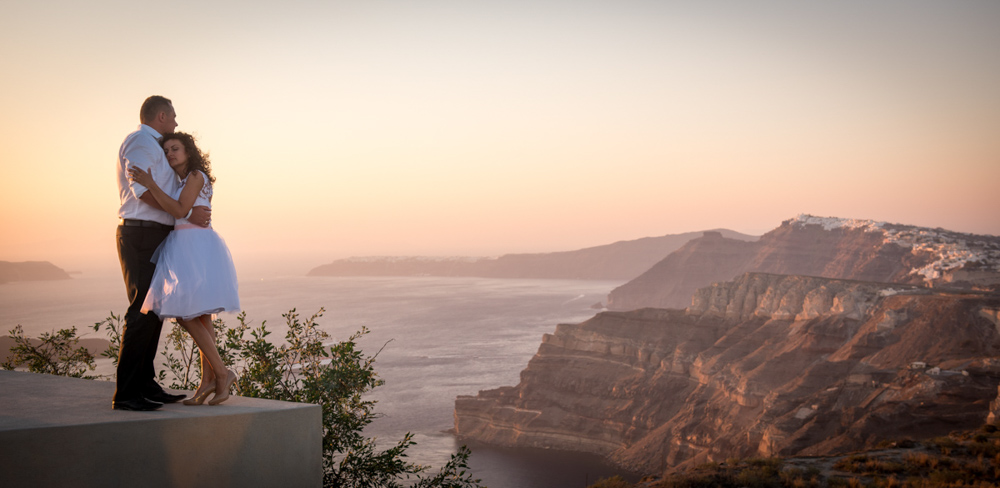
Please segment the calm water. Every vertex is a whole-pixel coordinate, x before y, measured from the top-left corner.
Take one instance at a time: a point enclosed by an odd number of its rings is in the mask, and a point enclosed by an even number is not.
[[[336,339],[344,339],[364,325],[372,332],[358,342],[364,352],[373,354],[385,345],[377,359],[376,368],[386,384],[371,393],[382,416],[366,432],[391,445],[408,432],[414,433],[417,445],[409,450],[410,461],[437,467],[443,464],[459,445],[447,431],[453,427],[453,400],[458,395],[475,395],[479,390],[518,384],[518,376],[539,346],[543,334],[552,332],[558,323],[576,323],[595,315],[591,305],[604,301],[609,290],[622,283],[560,280],[505,280],[470,278],[380,278],[284,277],[241,282],[241,302],[253,326],[265,320],[274,340],[285,336],[283,313],[294,307],[305,318],[324,307],[327,311],[317,322]],[[20,323],[29,336],[75,325],[84,337],[96,335],[87,327],[113,313],[124,311],[124,288],[118,275],[99,276],[77,275],[73,280],[54,282],[31,282],[0,285],[0,336]],[[492,488],[578,488],[617,471],[589,455],[532,449],[510,449],[474,444],[470,465],[475,476]],[[223,315],[225,321],[235,323],[235,317]]]

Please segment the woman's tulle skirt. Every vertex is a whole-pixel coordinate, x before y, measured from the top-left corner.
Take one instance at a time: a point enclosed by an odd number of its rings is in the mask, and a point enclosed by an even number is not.
[[[150,287],[142,306],[142,313],[152,311],[162,318],[179,318],[187,320],[203,315],[224,312],[238,312],[240,308],[236,272],[230,252],[223,239],[212,228],[185,228],[172,231],[153,255],[153,261],[156,267]]]

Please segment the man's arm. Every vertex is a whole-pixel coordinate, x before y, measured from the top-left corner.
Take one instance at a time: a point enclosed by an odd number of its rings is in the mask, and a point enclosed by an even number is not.
[[[136,168],[129,170],[129,180],[139,187],[143,187],[147,190],[140,196],[140,200],[152,198],[155,207],[159,208],[178,219],[187,217],[189,222],[206,228],[210,220],[210,209],[206,207],[200,207],[196,213],[194,204],[205,183],[203,174],[199,172],[192,173],[187,178],[178,198],[176,199],[165,193],[156,182],[151,172]]]
[[[211,217],[211,208],[206,206],[193,206],[191,216],[187,219],[191,223],[203,227],[208,227]],[[139,198],[144,202],[157,209],[164,210],[154,198],[148,190]]]
[[[192,208],[191,216],[188,219],[189,222],[202,227],[208,227],[211,216],[211,208],[204,206],[196,206]]]
[[[159,210],[164,210],[149,191],[146,191],[138,198],[143,202]]]

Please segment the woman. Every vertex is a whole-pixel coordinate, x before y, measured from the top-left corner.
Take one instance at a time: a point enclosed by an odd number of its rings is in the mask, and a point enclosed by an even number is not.
[[[199,205],[210,206],[214,178],[211,174],[209,158],[196,146],[193,136],[185,133],[172,133],[164,136],[161,142],[168,162],[181,181],[180,193],[174,199],[157,186],[150,172],[130,168],[130,178],[148,189],[161,207],[177,219],[173,229],[153,256],[156,270],[141,309],[143,313],[152,311],[162,318],[175,318],[191,335],[201,352],[202,380],[193,397],[182,402],[187,405],[201,405],[210,393],[216,393],[208,403],[214,406],[226,400],[237,375],[225,367],[216,347],[212,313],[240,310],[235,270],[230,252],[222,239],[214,230],[189,223],[186,218],[193,207]]]

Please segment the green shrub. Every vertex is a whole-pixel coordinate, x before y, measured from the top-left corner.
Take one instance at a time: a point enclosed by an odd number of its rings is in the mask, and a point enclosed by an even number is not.
[[[229,329],[221,319],[215,322],[219,352],[227,366],[237,372],[236,395],[317,404],[322,406],[324,486],[350,488],[478,488],[480,480],[472,478],[467,463],[471,452],[463,445],[437,473],[429,474],[429,467],[406,462],[406,450],[415,444],[410,433],[386,449],[379,449],[373,440],[364,436],[363,429],[377,417],[374,401],[365,398],[365,394],[384,383],[374,369],[375,357],[364,354],[357,346],[356,340],[369,332],[365,328],[328,347],[323,344],[330,336],[316,324],[324,309],[303,321],[294,309],[284,315],[288,329],[283,346],[276,346],[266,339],[270,334],[265,323],[251,330],[243,312],[237,316],[239,326]],[[15,342],[11,358],[1,365],[7,370],[26,364],[29,371],[70,376],[94,378],[83,374],[96,368],[94,357],[84,348],[75,348],[79,340],[74,327],[51,334],[43,334],[38,345],[25,338],[20,325],[10,332]],[[164,382],[169,370],[173,388],[194,389],[200,378],[199,351],[188,334],[177,325],[168,333],[162,353],[165,369],[158,372],[159,379]],[[123,324],[121,315],[110,314],[108,318],[93,325],[95,331],[105,330],[112,344],[101,355],[117,363]]]
[[[109,316],[103,320],[95,323],[92,327],[95,332],[99,331],[103,328],[107,333],[109,340],[109,345],[107,349],[101,353],[101,356],[111,359],[112,365],[116,368],[118,364],[121,339],[121,335],[124,330],[124,320],[123,315],[116,315],[112,312],[109,312]]]
[[[91,379],[94,377],[85,374],[88,370],[93,371],[96,365],[94,356],[84,347],[76,347],[80,341],[76,334],[76,326],[69,329],[62,329],[53,333],[43,333],[34,344],[32,340],[24,336],[22,325],[18,325],[8,333],[15,344],[10,351],[10,355],[0,366],[6,370],[13,370],[18,367],[25,366],[29,372]]]

